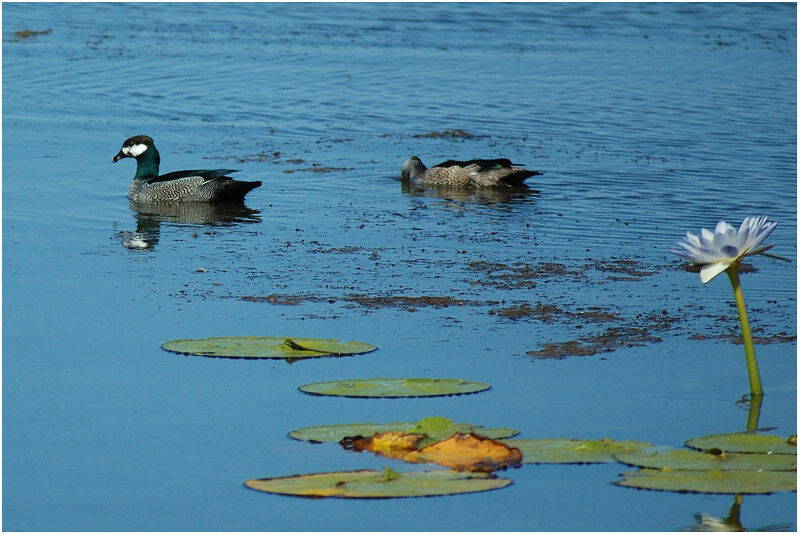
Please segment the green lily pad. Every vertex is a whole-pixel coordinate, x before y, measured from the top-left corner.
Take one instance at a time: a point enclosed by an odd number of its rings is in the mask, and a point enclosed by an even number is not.
[[[483,383],[454,379],[410,378],[374,378],[370,379],[353,379],[306,384],[298,388],[302,391],[314,395],[322,395],[367,398],[390,398],[444,396],[474,393],[489,389],[490,385]]]
[[[753,471],[691,470],[664,470],[642,469],[635,472],[626,472],[621,475],[625,478],[614,483],[623,486],[641,489],[683,492],[723,494],[763,494],[781,491],[797,491],[797,472],[768,471],[758,472]]]
[[[462,424],[458,424],[446,418],[434,416],[422,419],[411,427],[403,431],[407,433],[414,433],[427,435],[418,445],[420,449],[431,444],[450,437],[456,433],[468,433],[473,432],[485,437],[493,439],[513,437],[520,431],[509,428],[485,428],[479,425]]]
[[[425,434],[434,441],[446,438],[457,432],[466,433],[470,431],[495,439],[511,437],[518,434],[518,430],[507,428],[486,428],[482,426],[455,422],[442,418],[451,424],[445,425],[432,426],[424,423],[439,417],[425,418],[416,424],[412,422],[336,424],[332,425],[309,427],[291,431],[288,436],[297,440],[320,443],[325,442],[338,442],[347,437],[361,436],[366,437],[391,431],[401,431],[405,433],[420,433]]]
[[[582,463],[605,463],[614,461],[613,455],[620,453],[634,452],[654,447],[652,443],[631,441],[613,441],[608,439],[596,440],[570,439],[560,439],[510,439],[501,441],[507,445],[522,450],[522,464],[541,463],[555,463],[559,464]]]
[[[186,339],[170,341],[162,344],[162,348],[175,353],[196,355],[209,357],[257,359],[261,358],[272,359],[285,359],[290,360],[328,356],[341,356],[374,351],[377,347],[371,344],[353,341],[343,342],[332,339],[271,337],[246,336],[248,337],[219,337],[199,339]]]
[[[797,471],[797,455],[764,454],[741,454],[731,453],[717,454],[687,450],[675,449],[673,450],[647,451],[614,454],[614,458],[622,463],[641,467],[657,469],[684,470],[703,470],[776,471]]]
[[[392,498],[438,496],[486,491],[504,487],[511,484],[511,480],[507,479],[495,478],[487,474],[475,473],[466,474],[449,471],[409,472],[398,472],[387,468],[383,471],[366,470],[300,475],[286,477],[251,480],[246,481],[245,485],[252,489],[270,493],[311,497],[364,498]]]
[[[423,434],[430,436],[440,436],[443,438],[447,438],[457,431],[456,425],[453,421],[443,417],[435,416],[422,419],[417,423],[407,432]]]
[[[725,452],[752,453],[797,454],[796,438],[792,440],[777,436],[760,434],[748,432],[740,433],[716,434],[691,439],[685,442],[688,447],[701,450],[720,450]]]
[[[315,443],[332,442],[339,442],[346,437],[351,437],[360,436],[367,437],[379,433],[383,433],[396,430],[405,430],[414,425],[413,423],[405,422],[395,422],[393,423],[364,423],[338,424],[308,427],[291,431],[288,436],[293,439]]]

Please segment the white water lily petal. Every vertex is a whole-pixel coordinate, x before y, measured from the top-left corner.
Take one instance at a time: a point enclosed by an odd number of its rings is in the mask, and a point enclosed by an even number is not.
[[[673,253],[677,254],[694,263],[711,263],[721,259],[718,251],[713,247],[713,235],[705,229],[701,229],[707,233],[702,238],[690,232],[686,233],[685,241],[676,243],[685,250],[685,252],[672,250]]]
[[[720,260],[715,255],[707,253],[697,248],[694,248],[680,241],[677,245],[683,247],[686,251],[681,251],[671,250],[671,252],[678,255],[691,262],[703,264],[712,263],[717,260]]]
[[[692,233],[687,231],[686,233],[685,242],[695,247],[700,247],[701,245],[700,238],[696,235]]]
[[[758,254],[773,246],[774,244],[769,245],[763,248],[758,252],[755,250],[761,242],[763,242],[774,229],[777,225],[777,222],[767,222],[765,217],[759,220],[759,227],[752,230],[746,245],[746,249],[754,249],[745,254],[748,255]]]
[[[754,230],[748,219],[749,218],[745,218],[739,228],[735,242],[736,246],[739,250],[745,250],[749,242],[751,242],[754,236]]]
[[[702,228],[699,236],[688,231],[683,241],[676,243],[682,250],[669,250],[673,253],[693,263],[704,266],[701,270],[701,281],[705,284],[743,257],[760,254],[773,246],[774,244],[759,246],[777,226],[777,222],[768,222],[766,216],[745,218],[737,230],[725,221],[718,222],[713,233],[709,229]]]
[[[725,221],[721,220],[716,225],[714,235],[728,233],[731,231],[734,231],[733,227]]]
[[[716,249],[720,249],[735,242],[737,238],[736,230],[723,220],[717,223],[713,237],[713,245]]]
[[[714,233],[705,228],[701,228],[700,238],[699,242],[701,246],[712,246],[714,238]]]
[[[705,284],[727,269],[734,261],[729,259],[712,264],[708,264],[701,268],[700,274],[701,282]]]
[[[761,254],[767,250],[768,250],[775,246],[775,244],[769,244],[767,245],[750,251],[744,256],[749,256],[754,255]]]
[[[758,219],[746,218],[740,226],[738,233],[738,237],[741,241],[741,245],[743,246],[750,242],[755,238],[760,227],[759,222],[760,218]]]
[[[725,221],[721,219],[717,224],[714,231],[715,236],[722,234],[728,234],[735,231],[732,226]]]

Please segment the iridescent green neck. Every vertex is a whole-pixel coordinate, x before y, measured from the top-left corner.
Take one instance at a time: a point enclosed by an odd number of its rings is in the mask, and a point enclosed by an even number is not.
[[[155,147],[149,147],[147,150],[136,158],[137,164],[137,169],[133,180],[149,180],[158,177],[159,173],[160,156]]]

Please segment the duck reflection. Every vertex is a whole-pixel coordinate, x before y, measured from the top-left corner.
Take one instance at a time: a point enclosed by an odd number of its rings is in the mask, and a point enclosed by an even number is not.
[[[530,198],[537,198],[540,192],[523,185],[511,187],[489,187],[479,188],[459,186],[437,185],[428,184],[423,186],[414,184],[407,180],[401,180],[401,192],[410,197],[440,198],[446,200],[487,205],[492,204],[503,204]]]
[[[130,208],[134,213],[136,224],[136,231],[124,231],[120,233],[123,247],[133,250],[146,250],[154,248],[159,240],[161,223],[173,223],[199,225],[229,225],[261,222],[260,211],[246,207],[243,202],[221,203],[201,203],[197,202],[181,203],[152,203],[130,202]]]

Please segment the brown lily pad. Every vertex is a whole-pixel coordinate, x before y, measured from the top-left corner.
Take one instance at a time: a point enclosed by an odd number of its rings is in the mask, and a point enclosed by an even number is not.
[[[442,465],[457,471],[488,472],[513,466],[517,466],[521,463],[522,455],[519,449],[510,447],[502,443],[474,433],[455,433],[450,437],[419,449],[419,443],[427,437],[423,434],[408,434],[393,431],[366,438],[361,437],[350,441],[343,441],[343,445],[352,447],[355,451],[370,451],[377,454],[410,462],[419,463],[427,462]]]

